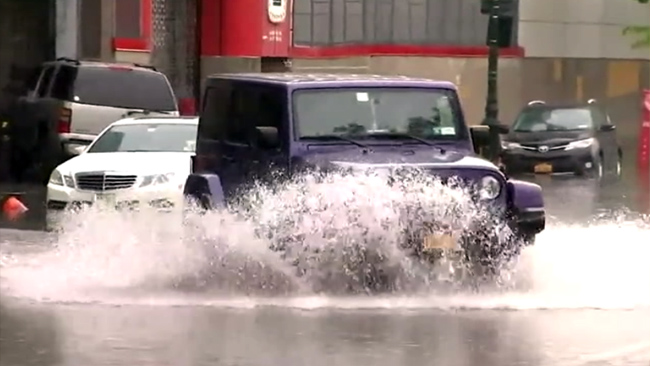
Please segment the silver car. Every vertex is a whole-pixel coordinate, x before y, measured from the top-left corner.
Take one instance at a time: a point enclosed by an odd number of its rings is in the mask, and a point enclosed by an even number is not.
[[[34,88],[23,100],[24,104],[22,120],[34,126],[36,130],[49,136],[58,136],[63,160],[75,155],[88,144],[106,127],[117,120],[139,114],[155,114],[179,116],[178,107],[174,93],[166,76],[152,67],[136,64],[102,63],[62,58],[43,64],[38,80]]]

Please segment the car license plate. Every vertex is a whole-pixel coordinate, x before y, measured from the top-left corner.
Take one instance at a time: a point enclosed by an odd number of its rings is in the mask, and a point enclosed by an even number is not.
[[[112,194],[99,193],[95,195],[95,202],[101,203],[109,205],[115,205],[115,196],[116,195]]]
[[[551,173],[553,172],[553,168],[551,164],[545,163],[542,163],[535,165],[534,170],[535,173],[543,173],[541,174],[547,173]]]
[[[457,249],[457,240],[453,235],[449,234],[431,234],[424,237],[423,243],[423,251],[438,250],[442,250]]]

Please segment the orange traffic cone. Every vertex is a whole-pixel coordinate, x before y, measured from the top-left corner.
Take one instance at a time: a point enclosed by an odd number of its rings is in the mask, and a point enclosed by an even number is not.
[[[19,200],[16,197],[12,196],[7,199],[2,207],[2,211],[6,218],[11,221],[15,221],[19,219],[24,213],[28,211],[28,208]]]

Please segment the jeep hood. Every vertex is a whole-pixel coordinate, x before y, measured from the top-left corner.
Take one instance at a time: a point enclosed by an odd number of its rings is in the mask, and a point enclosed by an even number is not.
[[[302,156],[302,160],[306,164],[323,168],[329,166],[348,167],[362,169],[386,169],[404,167],[410,167],[430,170],[431,169],[467,169],[498,170],[496,166],[487,160],[471,155],[466,151],[447,150],[443,153],[436,149],[408,148],[389,148],[377,149],[367,152],[359,148],[341,150],[339,146],[339,149],[324,148],[315,151],[313,150]]]

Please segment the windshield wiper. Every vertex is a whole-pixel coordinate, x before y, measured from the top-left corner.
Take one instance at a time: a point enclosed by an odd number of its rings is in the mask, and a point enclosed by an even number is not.
[[[368,133],[368,136],[373,137],[388,137],[403,138],[408,139],[419,142],[425,145],[437,148],[441,153],[445,153],[446,150],[438,146],[432,142],[428,140],[411,134],[398,132],[383,132],[379,133]]]
[[[368,149],[371,147],[367,145],[350,138],[341,135],[333,134],[329,134],[325,135],[302,136],[301,139],[308,139],[324,141],[328,141],[335,140],[344,141],[355,145],[362,148]]]

